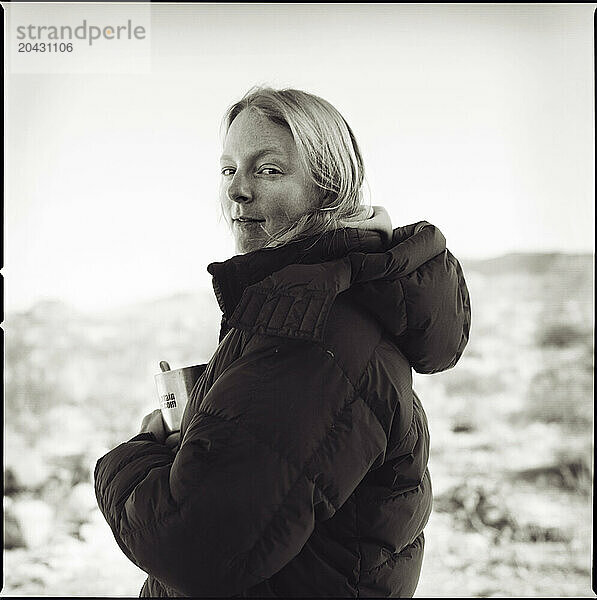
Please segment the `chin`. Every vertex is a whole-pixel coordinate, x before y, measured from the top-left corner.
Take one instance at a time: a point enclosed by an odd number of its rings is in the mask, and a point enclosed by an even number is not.
[[[251,240],[235,240],[235,246],[237,254],[244,254],[264,248],[266,244],[266,240],[257,240],[253,239]]]

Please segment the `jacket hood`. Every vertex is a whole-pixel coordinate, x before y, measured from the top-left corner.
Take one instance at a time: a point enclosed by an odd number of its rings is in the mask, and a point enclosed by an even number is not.
[[[275,248],[267,248],[208,265],[208,270],[213,277],[214,290],[222,311],[224,325],[258,333],[317,341],[321,341],[329,311],[338,294],[347,293],[382,325],[415,370],[420,373],[432,373],[445,370],[455,365],[467,345],[470,328],[470,299],[460,264],[447,249],[444,236],[435,226],[424,221],[394,229],[391,240],[384,242],[378,232],[349,228],[337,230],[315,239],[302,240]]]

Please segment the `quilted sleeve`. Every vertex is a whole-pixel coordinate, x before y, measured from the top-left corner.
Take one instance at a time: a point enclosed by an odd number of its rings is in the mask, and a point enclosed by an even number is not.
[[[232,596],[272,576],[297,555],[313,531],[316,520],[329,518],[342,505],[387,446],[382,426],[334,360],[334,356],[316,343],[264,337],[220,376],[205,397],[198,412],[193,415],[176,456],[152,441],[132,441],[117,447],[97,462],[96,473],[97,500],[123,551],[139,567],[179,593],[194,596]]]

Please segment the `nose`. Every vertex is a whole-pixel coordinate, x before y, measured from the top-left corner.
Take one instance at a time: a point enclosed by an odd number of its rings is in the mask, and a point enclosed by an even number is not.
[[[252,190],[247,176],[237,170],[234,175],[228,187],[227,192],[228,198],[232,201],[239,203],[244,203],[252,201]]]

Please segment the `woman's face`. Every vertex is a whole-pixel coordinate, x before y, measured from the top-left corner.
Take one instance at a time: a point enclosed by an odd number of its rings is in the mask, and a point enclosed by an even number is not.
[[[316,196],[315,187],[302,166],[292,134],[286,127],[276,124],[255,110],[245,109],[233,121],[226,136],[221,162],[221,174],[220,197],[226,218],[231,226],[235,240],[237,252],[244,253],[264,247],[271,237],[295,221],[314,205]]]

